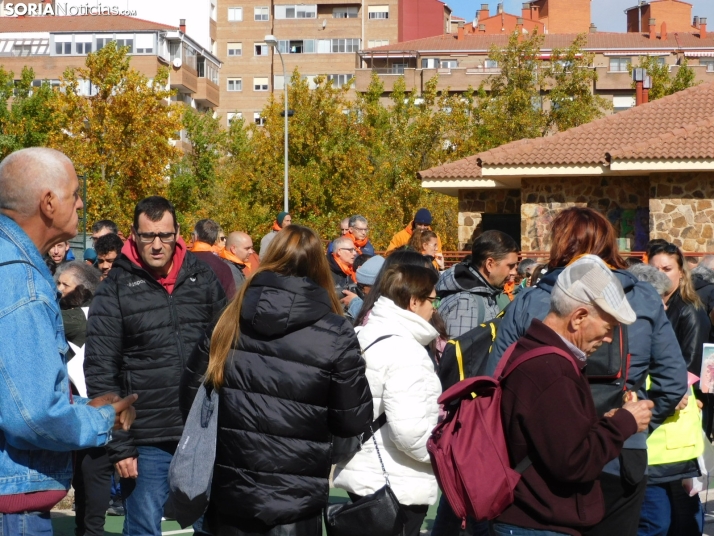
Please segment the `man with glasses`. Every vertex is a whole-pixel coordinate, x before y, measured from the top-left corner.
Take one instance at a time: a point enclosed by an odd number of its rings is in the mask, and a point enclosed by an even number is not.
[[[354,261],[358,255],[357,251],[351,239],[345,236],[335,239],[332,244],[333,252],[327,256],[331,271],[336,287],[343,289],[352,284],[356,283],[356,275],[353,266]]]
[[[233,298],[236,292],[236,284],[231,270],[225,262],[219,257],[220,251],[225,248],[218,246],[219,242],[224,246],[226,238],[219,224],[213,220],[209,219],[202,219],[196,223],[192,234],[193,244],[190,251],[202,261],[209,265],[218,278],[229,301]]]
[[[372,256],[374,256],[374,248],[368,238],[368,233],[369,231],[367,219],[361,215],[354,215],[349,220],[349,232],[345,236],[349,238],[353,243],[358,255],[365,254]]]
[[[168,468],[184,427],[178,403],[178,387],[184,364],[209,325],[217,319],[226,303],[226,295],[213,271],[188,250],[180,235],[173,205],[166,199],[155,196],[139,201],[135,210],[131,237],[125,244],[111,271],[98,289],[89,312],[84,367],[87,387],[91,396],[111,392],[122,393],[135,392],[139,394],[136,423],[130,432],[116,432],[107,447],[108,455],[120,474],[126,512],[123,534],[127,536],[140,535],[161,535],[161,520],[168,495]]]

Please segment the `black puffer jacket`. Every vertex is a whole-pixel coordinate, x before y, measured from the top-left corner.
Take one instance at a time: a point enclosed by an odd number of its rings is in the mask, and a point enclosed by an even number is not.
[[[714,308],[714,271],[700,264],[700,265],[693,269],[692,274],[692,281],[696,291],[703,303],[708,315]],[[710,325],[708,343],[714,343],[714,326]]]
[[[333,313],[327,293],[308,278],[286,277],[270,272],[263,272],[255,276],[245,294],[240,317],[240,340],[226,361],[224,384],[220,391],[218,421],[218,444],[209,512],[211,520],[246,530],[254,519],[268,526],[288,523],[317,514],[328,503],[331,436],[350,437],[362,432],[372,420],[372,397],[365,374],[365,365],[355,333],[347,320]],[[181,383],[181,406],[188,409],[207,365],[209,340],[207,336],[192,355]]]
[[[179,440],[183,429],[182,419],[178,406],[178,386],[186,361],[208,326],[217,319],[226,303],[225,293],[211,268],[187,251],[171,295],[145,270],[133,263],[123,254],[117,258],[108,276],[97,289],[89,314],[84,368],[89,397],[93,397],[110,392],[120,393],[122,397],[136,392],[140,395],[135,405],[137,417],[129,432],[115,432],[107,448],[111,461],[115,462],[138,455],[135,446]]]

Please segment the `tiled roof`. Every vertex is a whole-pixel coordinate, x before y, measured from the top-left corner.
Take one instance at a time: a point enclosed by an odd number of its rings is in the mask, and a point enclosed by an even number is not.
[[[625,160],[660,159],[714,159],[714,112],[712,116],[697,123],[678,128],[654,138],[615,150],[610,153],[611,159]]]
[[[666,40],[659,38],[650,40],[647,33],[616,33],[599,32],[587,34],[587,44],[585,48],[590,51],[623,50],[663,50],[714,49],[714,32],[709,33],[706,38],[702,39],[695,33],[669,33]],[[508,41],[509,35],[465,34],[462,40],[458,40],[456,34],[446,34],[437,36],[425,38],[377,47],[369,49],[369,53],[383,52],[412,51],[442,51],[481,52],[488,51],[492,45],[505,46]],[[551,50],[557,48],[567,48],[575,39],[578,34],[547,34],[544,39],[543,50]]]
[[[420,172],[422,179],[465,179],[482,177],[482,166],[510,166],[607,165],[610,159],[665,159],[714,158],[714,82],[693,87],[642,106],[636,107],[548,137],[521,140],[451,163]]]
[[[0,17],[0,33],[53,32],[70,32],[77,31],[81,32],[126,31],[159,30],[178,30],[177,25],[176,27],[127,16],[101,16],[87,15],[83,16],[56,16]]]

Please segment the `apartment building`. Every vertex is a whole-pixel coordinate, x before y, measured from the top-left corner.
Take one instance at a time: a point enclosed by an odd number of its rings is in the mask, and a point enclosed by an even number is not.
[[[651,19],[655,20],[658,26],[664,23],[667,31],[672,32],[693,32],[697,30],[698,18],[692,19],[692,4],[678,0],[654,0],[650,1],[642,0],[636,6],[628,8],[625,12],[627,19],[627,32],[644,32],[648,31]]]
[[[464,33],[479,33],[491,35],[510,34],[518,27],[529,32],[537,31],[542,34],[583,33],[589,31],[591,24],[591,0],[534,0],[522,3],[522,11],[518,14],[512,14],[505,12],[503,3],[498,3],[494,14],[490,13],[489,3],[483,3],[480,8],[475,14],[473,21],[465,25]]]
[[[353,78],[355,71],[355,54],[363,49],[395,44],[402,38],[412,39],[451,33],[451,9],[439,0],[323,0],[316,4],[295,4],[288,0],[218,0],[216,54],[224,63],[222,70],[219,111],[226,126],[235,118],[242,118],[247,122],[263,123],[260,113],[272,92],[283,92],[285,82],[280,57],[264,42],[265,35],[274,35],[279,42],[279,50],[283,57],[288,80],[296,66],[309,83],[318,75],[325,75],[335,84],[343,85]]]
[[[128,46],[131,57],[131,66],[149,78],[153,78],[161,66],[168,67],[170,71],[170,86],[178,91],[174,99],[201,110],[216,109],[219,105],[219,72],[221,61],[186,34],[185,25],[172,26],[124,16],[39,16],[35,17],[0,17],[0,64],[7,70],[11,70],[18,78],[24,66],[33,67],[35,74],[35,82],[37,86],[47,79],[54,85],[59,85],[61,75],[69,67],[84,67],[87,54],[102,48],[111,41],[116,41],[119,46]],[[87,95],[92,95],[94,90],[88,82],[80,89]]]
[[[380,47],[357,53],[361,66],[355,73],[355,91],[366,92],[373,72],[377,72],[389,94],[397,78],[404,77],[407,86],[420,94],[428,80],[438,75],[438,90],[459,93],[471,88],[477,89],[482,83],[487,90],[489,77],[499,72],[499,64],[487,58],[492,45],[506,46],[509,35],[466,34],[460,27],[455,35],[445,35]],[[697,82],[714,81],[714,37],[700,26],[698,33],[659,34],[655,33],[602,33],[593,28],[587,35],[585,50],[595,55],[591,67],[599,75],[592,91],[612,102],[615,112],[631,108],[636,103],[628,66],[637,64],[640,56],[656,56],[661,63],[669,65],[670,74],[674,77],[684,57],[695,72]],[[548,62],[554,49],[566,49],[575,39],[577,34],[547,34],[541,52],[543,61]]]

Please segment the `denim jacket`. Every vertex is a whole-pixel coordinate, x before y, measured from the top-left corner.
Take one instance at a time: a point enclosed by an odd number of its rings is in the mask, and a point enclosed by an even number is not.
[[[2,336],[0,347],[0,495],[7,495],[52,490],[68,489],[72,475],[71,450],[105,445],[110,438],[115,415],[111,405],[96,409],[87,405],[88,400],[76,397],[71,401],[65,354],[68,350],[64,332],[55,283],[38,250],[26,234],[12,219],[0,214],[0,280],[2,284],[0,295],[0,332]]]

